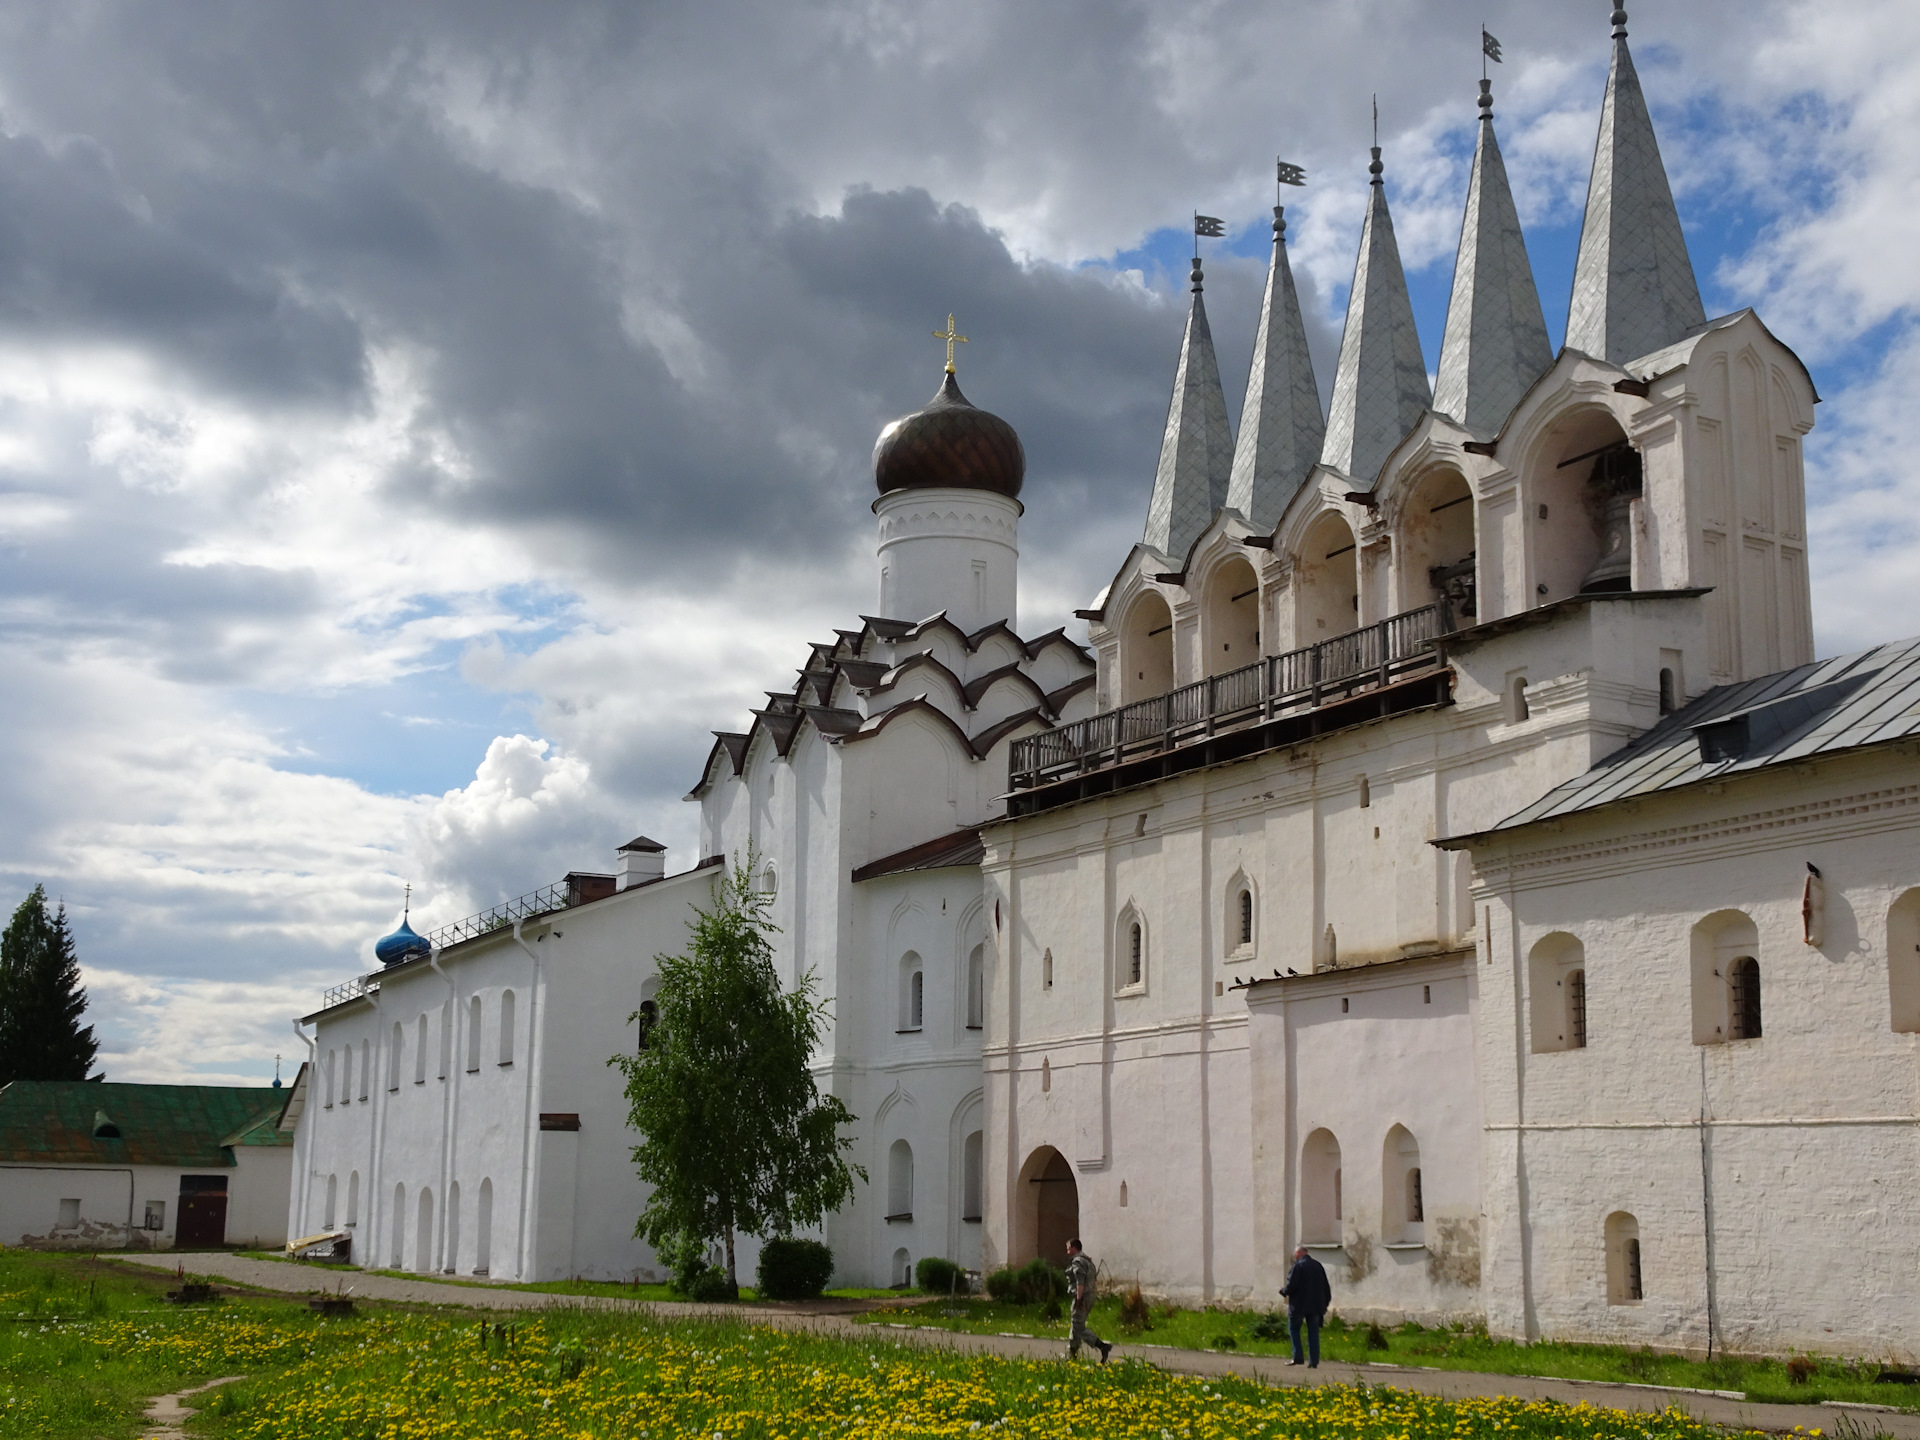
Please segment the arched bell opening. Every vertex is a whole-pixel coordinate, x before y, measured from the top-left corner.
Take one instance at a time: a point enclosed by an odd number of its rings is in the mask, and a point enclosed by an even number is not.
[[[1535,584],[1531,605],[1547,604],[1577,594],[1630,591],[1632,503],[1642,492],[1641,458],[1610,411],[1580,410],[1561,419],[1540,443],[1529,490],[1531,509],[1528,519]]]
[[[1128,610],[1122,630],[1119,658],[1120,678],[1120,702],[1124,704],[1165,694],[1173,688],[1173,645],[1171,612],[1164,598],[1155,591],[1146,591],[1136,597]]]
[[[1311,645],[1358,628],[1358,562],[1355,535],[1343,517],[1329,512],[1313,524],[1302,543],[1297,562],[1296,645]]]
[[[1016,1265],[1038,1257],[1062,1269],[1067,1262],[1066,1242],[1078,1235],[1079,1215],[1077,1184],[1071,1165],[1057,1149],[1045,1145],[1032,1152],[1018,1174],[1013,1202],[1014,1230],[1010,1255]]]
[[[1440,468],[1419,481],[1401,509],[1393,535],[1392,550],[1400,564],[1397,610],[1406,611],[1444,600],[1455,624],[1472,623],[1477,616],[1475,514],[1472,493],[1464,477],[1455,470]]]
[[[1258,579],[1251,565],[1244,558],[1232,557],[1215,567],[1208,578],[1203,609],[1203,671],[1208,676],[1222,674],[1254,663],[1260,656],[1260,600]]]

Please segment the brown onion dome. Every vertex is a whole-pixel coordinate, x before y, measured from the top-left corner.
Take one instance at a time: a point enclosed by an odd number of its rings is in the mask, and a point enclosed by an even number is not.
[[[1025,460],[1022,445],[1013,427],[999,417],[973,406],[960,392],[954,374],[949,372],[934,399],[924,409],[890,423],[880,434],[872,456],[876,481],[881,494],[907,489],[972,488],[1017,497],[1024,478]]]

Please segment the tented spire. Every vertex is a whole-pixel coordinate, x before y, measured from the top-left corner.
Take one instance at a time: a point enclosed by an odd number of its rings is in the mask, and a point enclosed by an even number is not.
[[[1204,306],[1201,265],[1196,255],[1191,274],[1193,296],[1144,535],[1144,542],[1175,558],[1182,557],[1225,500],[1233,446],[1214,348]]]
[[[1602,111],[1570,305],[1566,345],[1619,365],[1676,341],[1705,321],[1704,309],[1650,117],[1626,41],[1626,11],[1618,7],[1612,11],[1613,55]]]
[[[1491,81],[1481,80],[1480,125],[1434,393],[1434,409],[1455,418],[1480,437],[1495,434],[1529,386],[1545,369],[1552,356],[1539,299],[1492,121]]]
[[[1302,316],[1285,246],[1283,207],[1275,206],[1273,253],[1225,502],[1257,528],[1270,529],[1317,460],[1324,442],[1325,428]]]
[[[1430,405],[1431,393],[1381,177],[1384,169],[1377,144],[1371,152],[1372,189],[1350,296],[1321,460],[1357,481],[1370,485],[1393,447],[1413,428]]]

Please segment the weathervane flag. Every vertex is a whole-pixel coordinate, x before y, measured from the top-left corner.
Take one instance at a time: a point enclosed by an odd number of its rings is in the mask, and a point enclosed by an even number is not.
[[[1502,63],[1501,47],[1500,42],[1482,27],[1483,53],[1486,58],[1496,63]]]
[[[1286,185],[1304,186],[1306,182],[1306,173],[1302,167],[1282,160],[1277,162],[1277,183]]]
[[[1196,237],[1225,238],[1224,222],[1216,217],[1200,215],[1196,213],[1194,219],[1194,232]]]

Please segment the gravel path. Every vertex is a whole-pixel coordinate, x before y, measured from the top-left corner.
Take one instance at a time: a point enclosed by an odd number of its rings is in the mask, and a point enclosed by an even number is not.
[[[1633,1411],[1658,1411],[1675,1404],[1698,1418],[1724,1425],[1785,1432],[1796,1428],[1920,1440],[1920,1415],[1849,1405],[1779,1405],[1750,1403],[1738,1396],[1660,1387],[1382,1365],[1324,1364],[1315,1372],[1269,1357],[1121,1343],[1116,1356],[1143,1359],[1169,1372],[1200,1376],[1238,1376],[1269,1384],[1348,1383],[1361,1380],[1448,1398],[1508,1396],[1590,1404]],[[660,1318],[729,1318],[774,1327],[1029,1359],[1060,1358],[1065,1344],[1057,1339],[965,1334],[903,1324],[856,1324],[846,1307],[742,1307],[636,1301],[443,1283],[209,1253],[186,1256],[163,1254],[119,1256],[127,1262],[171,1271],[185,1262],[195,1274],[215,1276],[256,1288],[293,1294],[330,1292],[343,1283],[359,1298],[505,1311],[580,1308],[644,1311]]]

